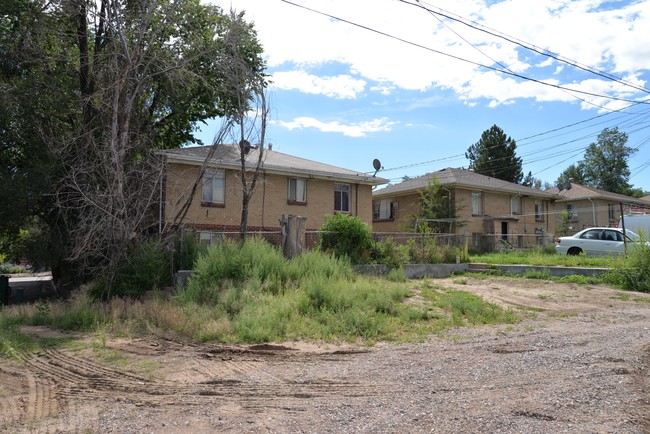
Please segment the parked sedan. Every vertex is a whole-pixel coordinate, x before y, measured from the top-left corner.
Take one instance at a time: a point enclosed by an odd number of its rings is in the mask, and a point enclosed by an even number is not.
[[[556,239],[555,246],[556,253],[570,255],[577,255],[583,253],[588,256],[605,256],[625,253],[624,237],[623,230],[618,228],[600,227],[596,227],[583,230],[571,236],[567,236]],[[631,243],[638,241],[640,237],[635,233],[626,229],[626,242]]]

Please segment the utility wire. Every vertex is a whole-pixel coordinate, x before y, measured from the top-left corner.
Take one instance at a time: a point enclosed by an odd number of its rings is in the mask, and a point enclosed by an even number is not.
[[[457,36],[504,69],[501,69],[486,65],[434,49],[418,43],[404,39],[376,29],[317,10],[288,0],[280,0],[285,3],[377,34],[435,53],[491,70],[555,88],[572,94],[572,96],[601,108],[604,108],[584,100],[572,93],[576,93],[606,99],[627,102],[631,104],[627,107],[616,110],[582,121],[522,139],[525,140],[561,130],[615,113],[620,112],[631,107],[642,104],[650,104],[648,100],[633,100],[588,92],[557,85],[521,75],[510,70],[505,66],[491,58],[456,32],[451,29]],[[450,13],[437,12],[421,5],[419,0],[416,0],[418,5],[404,0],[397,0],[403,3],[423,9],[434,15],[439,15],[478,30],[503,39],[522,47],[585,71],[650,94],[650,90],[626,82],[615,76],[581,65],[574,61],[562,58],[547,51],[543,51],[529,44],[517,41],[511,37],[507,37],[503,34],[499,35],[451,16]],[[382,170],[383,172],[415,167],[432,163],[464,157],[464,153],[454,156],[390,168]],[[540,161],[557,156],[564,153],[556,153],[549,157],[544,158],[534,161]],[[578,155],[587,147],[582,147],[578,153],[572,155],[569,159]],[[554,165],[535,173],[542,172],[556,166]],[[580,140],[576,139],[570,142]],[[442,21],[438,20],[444,25]]]
[[[650,104],[650,101],[640,100],[633,100],[614,96],[610,96],[569,88],[518,74],[511,71],[497,68],[479,63],[454,55],[411,41],[390,34],[352,21],[348,20],[287,0],[280,0],[280,1],[332,19],[396,40],[400,42],[438,54],[490,70],[508,75],[554,88],[567,91],[600,98],[637,104]]]
[[[480,24],[475,22],[451,13],[441,8],[430,5],[438,10],[436,11],[422,5],[423,2],[416,0],[416,4],[406,0],[396,0],[402,3],[423,9],[432,14],[436,14],[474,29],[505,40],[533,52],[553,59],[584,71],[633,88],[639,91],[650,94],[650,90],[624,80],[611,74],[596,69],[591,67],[582,65],[575,61],[539,48],[526,42],[518,40],[501,32],[498,32]]]

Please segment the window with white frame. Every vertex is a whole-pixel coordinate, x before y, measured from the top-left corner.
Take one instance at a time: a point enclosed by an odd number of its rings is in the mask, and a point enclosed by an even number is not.
[[[337,212],[350,213],[350,186],[347,184],[334,184],[334,210]]]
[[[518,195],[516,196],[512,196],[511,199],[511,213],[514,214],[522,214],[522,197]]]
[[[471,201],[472,199],[472,215],[483,215],[482,197],[482,193],[480,192],[472,192]]]
[[[306,180],[301,178],[289,178],[288,183],[288,201],[291,202],[302,203],[306,203],[307,199],[306,194]]]
[[[225,171],[221,170],[205,170],[202,180],[202,204],[207,205],[213,204],[222,205],[225,203]]]
[[[395,212],[397,207],[397,203],[389,199],[383,199],[374,201],[373,202],[373,220],[389,220],[395,218]]]

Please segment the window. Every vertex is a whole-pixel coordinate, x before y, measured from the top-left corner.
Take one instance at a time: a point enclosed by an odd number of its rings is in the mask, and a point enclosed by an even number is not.
[[[514,196],[512,197],[511,198],[511,213],[514,214],[522,214],[522,197],[520,196]]]
[[[612,204],[608,204],[608,217],[610,221],[614,221],[615,219],[615,206]]]
[[[482,193],[480,192],[472,192],[472,215],[483,215],[482,202]]]
[[[588,239],[599,240],[602,238],[602,230],[596,229],[592,230],[589,230],[582,234],[580,238],[584,239]]]
[[[334,184],[334,210],[338,212],[349,213],[350,211],[350,186],[346,184]]]
[[[288,183],[288,201],[298,203],[306,203],[306,180],[299,178],[289,178]]]
[[[543,204],[541,201],[535,201],[534,206],[535,220],[538,221],[544,221],[544,217]]]
[[[572,204],[567,204],[566,207],[566,211],[571,214],[570,219],[571,221],[575,221],[578,220],[577,208]]]
[[[208,206],[213,205],[223,205],[225,202],[225,172],[222,170],[206,170],[203,176],[202,183],[202,205]]]
[[[382,200],[373,201],[373,220],[387,220],[394,219],[397,206],[397,202],[394,202],[389,199],[384,199]]]

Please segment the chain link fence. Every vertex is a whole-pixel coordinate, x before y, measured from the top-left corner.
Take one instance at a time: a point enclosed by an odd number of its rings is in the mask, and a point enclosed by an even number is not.
[[[435,244],[442,246],[463,247],[467,246],[469,253],[475,254],[543,248],[553,245],[554,239],[546,234],[519,234],[505,235],[497,234],[491,235],[477,234],[465,235],[437,233],[389,232],[373,232],[372,239],[376,242],[383,242],[390,240],[396,244],[404,244],[413,242],[420,246]],[[192,232],[197,243],[204,246],[208,246],[226,239],[238,240],[241,234],[237,231],[213,231],[199,230]],[[282,247],[282,231],[249,231],[246,236],[263,238],[273,245]],[[317,249],[323,232],[307,230],[305,234],[305,249]]]

